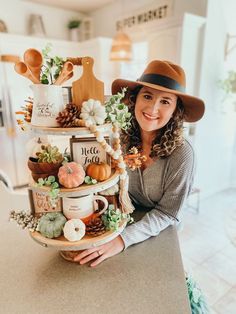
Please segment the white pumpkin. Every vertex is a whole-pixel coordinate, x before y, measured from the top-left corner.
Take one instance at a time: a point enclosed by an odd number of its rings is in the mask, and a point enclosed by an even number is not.
[[[97,125],[99,125],[103,124],[107,116],[105,108],[105,106],[103,106],[99,100],[89,99],[89,100],[82,103],[82,105],[80,117],[81,118],[86,122]]]
[[[41,151],[42,150],[41,147],[42,145],[46,145],[49,144],[49,143],[46,137],[35,137],[28,141],[26,145],[26,149],[28,157],[38,158],[36,154],[36,153]]]
[[[66,222],[63,229],[64,235],[64,236],[67,240],[72,242],[77,241],[78,241],[84,237],[86,231],[86,227],[84,223],[79,219],[71,219]]]

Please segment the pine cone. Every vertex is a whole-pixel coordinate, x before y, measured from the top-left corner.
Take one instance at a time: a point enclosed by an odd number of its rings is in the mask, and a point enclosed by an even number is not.
[[[106,230],[102,220],[100,217],[96,217],[98,218],[93,218],[86,226],[86,234],[89,235],[93,236],[95,237],[100,235],[106,232]]]
[[[79,109],[75,104],[71,103],[67,104],[65,109],[59,113],[56,119],[58,123],[61,127],[73,127],[74,125],[74,121],[78,119],[80,114],[80,110]]]

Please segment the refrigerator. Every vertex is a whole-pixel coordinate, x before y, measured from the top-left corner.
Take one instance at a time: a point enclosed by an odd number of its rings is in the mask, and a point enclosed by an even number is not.
[[[5,173],[14,188],[19,188],[28,184],[29,176],[29,171],[27,165],[27,160],[28,158],[26,150],[26,145],[31,136],[29,127],[27,131],[22,131],[18,125],[16,120],[24,116],[17,116],[14,112],[21,110],[21,106],[25,104],[24,100],[27,100],[28,96],[32,96],[32,92],[30,88],[30,81],[16,73],[14,70],[14,63],[0,61],[0,170]]]

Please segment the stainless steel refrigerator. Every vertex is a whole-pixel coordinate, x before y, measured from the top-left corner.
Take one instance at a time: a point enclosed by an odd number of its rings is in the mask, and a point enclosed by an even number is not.
[[[21,130],[16,121],[17,117],[15,112],[20,110],[28,96],[32,96],[32,93],[30,89],[30,81],[14,72],[14,63],[0,61],[0,170],[7,174],[14,188],[27,185],[29,173],[27,166],[27,159],[26,144],[30,137],[30,132]]]

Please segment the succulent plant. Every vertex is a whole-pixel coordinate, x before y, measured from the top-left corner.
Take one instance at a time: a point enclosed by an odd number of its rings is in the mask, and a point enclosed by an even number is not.
[[[131,223],[135,220],[128,214],[125,214],[121,212],[119,208],[115,209],[114,205],[112,204],[111,203],[108,207],[108,208],[104,214],[102,216],[102,220],[106,228],[106,230],[110,230],[117,231],[119,228],[120,223],[123,219],[127,220],[127,223]]]
[[[63,155],[59,152],[59,149],[55,146],[51,146],[49,143],[47,146],[43,145],[41,146],[42,150],[41,152],[37,152],[36,155],[38,158],[38,162],[56,163],[61,163],[64,159]]]

